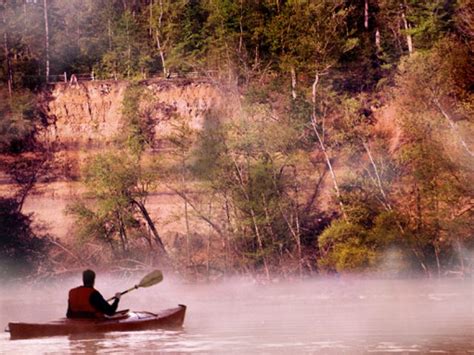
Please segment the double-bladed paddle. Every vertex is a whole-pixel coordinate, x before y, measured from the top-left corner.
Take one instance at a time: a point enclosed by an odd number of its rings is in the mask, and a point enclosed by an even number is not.
[[[154,270],[142,278],[140,282],[136,285],[120,293],[122,295],[123,295],[133,290],[137,289],[141,287],[149,287],[154,285],[162,281],[163,279],[163,275],[161,271],[159,270]],[[116,297],[112,297],[107,300],[107,301],[111,301]]]

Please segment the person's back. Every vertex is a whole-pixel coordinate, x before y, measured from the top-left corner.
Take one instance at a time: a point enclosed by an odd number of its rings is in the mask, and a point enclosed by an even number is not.
[[[117,309],[120,297],[120,293],[115,295],[115,300],[111,306],[107,302],[98,291],[94,289],[95,273],[91,270],[85,270],[83,273],[83,281],[84,285],[74,288],[69,291],[68,307],[66,316],[69,318],[93,318],[102,317],[105,315],[113,315]]]

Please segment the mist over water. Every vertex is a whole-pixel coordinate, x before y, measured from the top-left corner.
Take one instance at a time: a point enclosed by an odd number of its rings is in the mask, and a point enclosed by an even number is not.
[[[74,337],[63,337],[10,341],[8,332],[0,335],[0,352],[11,353],[107,353],[173,352],[224,353],[341,353],[430,352],[463,353],[474,352],[474,285],[472,280],[387,280],[351,278],[320,279],[297,282],[283,282],[265,285],[257,284],[249,279],[233,279],[211,284],[189,284],[165,274],[165,280],[156,286],[140,289],[123,296],[119,308],[124,309],[158,311],[182,303],[188,306],[183,331],[155,331],[112,333]],[[81,284],[79,276],[56,283],[29,286],[11,285],[0,290],[0,326],[5,327],[9,321],[44,322],[63,317],[66,310],[68,289]],[[111,277],[98,273],[95,287],[106,297],[112,296],[115,292],[129,288],[139,281],[142,275],[126,278]]]

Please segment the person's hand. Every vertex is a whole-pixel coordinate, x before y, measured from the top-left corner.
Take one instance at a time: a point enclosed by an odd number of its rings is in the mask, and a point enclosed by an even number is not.
[[[117,293],[116,293],[114,297],[119,300],[120,300],[121,296],[121,293],[119,292]]]

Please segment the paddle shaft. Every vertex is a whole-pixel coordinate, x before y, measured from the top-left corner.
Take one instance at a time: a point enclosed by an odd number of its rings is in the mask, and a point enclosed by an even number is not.
[[[139,288],[139,285],[135,285],[135,286],[131,288],[120,293],[121,296],[129,292]],[[107,298],[107,302],[109,302],[116,298],[115,296],[113,297],[112,297],[108,299]]]
[[[154,285],[162,281],[163,279],[163,275],[161,271],[159,270],[154,270],[148,274],[144,277],[142,279],[138,284],[131,288],[127,290],[120,293],[120,295],[123,295],[135,289],[137,289],[141,287],[149,287]],[[110,301],[117,297],[113,297],[108,299],[107,301]]]

